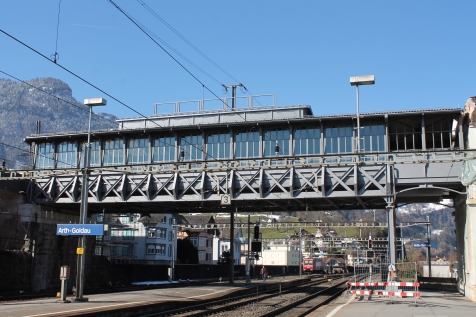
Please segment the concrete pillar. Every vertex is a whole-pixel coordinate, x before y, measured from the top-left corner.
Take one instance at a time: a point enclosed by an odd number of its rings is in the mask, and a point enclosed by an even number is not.
[[[465,297],[476,302],[476,184],[470,184],[466,189],[467,195],[459,195],[455,200],[455,216],[458,262],[458,270],[459,280],[458,287]],[[469,111],[470,118],[467,131],[467,149],[476,149],[476,111]],[[469,108],[474,109],[474,103],[476,98],[472,97],[468,101],[465,108]],[[464,164],[476,164],[474,159]]]

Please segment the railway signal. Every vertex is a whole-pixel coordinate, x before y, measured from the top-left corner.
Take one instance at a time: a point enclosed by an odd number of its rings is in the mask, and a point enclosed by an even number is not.
[[[258,225],[255,225],[254,228],[254,239],[259,239],[260,237],[260,231],[259,231],[260,229]]]

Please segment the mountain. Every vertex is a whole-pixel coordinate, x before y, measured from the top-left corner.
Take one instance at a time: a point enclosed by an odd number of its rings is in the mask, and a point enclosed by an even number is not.
[[[36,133],[36,122],[41,121],[41,133],[48,133],[70,131],[87,131],[89,108],[73,98],[71,88],[61,80],[53,78],[35,78],[24,83],[0,78],[0,127],[0,159],[5,159],[8,168],[25,168],[28,163],[28,158],[29,147],[21,140],[27,136]],[[100,113],[101,118],[93,115],[91,122],[93,129],[97,129],[117,127],[115,121],[116,117],[110,114]]]

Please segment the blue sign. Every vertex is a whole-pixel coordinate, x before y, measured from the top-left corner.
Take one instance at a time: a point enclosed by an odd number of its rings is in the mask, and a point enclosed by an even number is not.
[[[104,235],[104,224],[57,224],[57,229],[56,234],[66,236],[86,236],[88,235],[95,236]]]
[[[430,244],[429,244],[425,242],[413,242],[413,248],[427,248],[429,246],[431,248],[437,248],[437,243],[435,242],[430,242]]]

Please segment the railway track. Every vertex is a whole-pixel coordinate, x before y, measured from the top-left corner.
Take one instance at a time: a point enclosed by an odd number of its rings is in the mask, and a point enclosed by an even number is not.
[[[276,316],[280,315],[285,316],[302,316],[322,305],[327,303],[340,294],[346,289],[347,278],[341,278],[330,283],[328,278],[319,278],[310,282],[296,286],[291,286],[285,289],[273,289],[263,293],[249,294],[188,307],[183,309],[176,309],[153,314],[141,315],[143,317],[176,316],[176,317],[221,316],[231,316],[235,317],[242,316]]]

